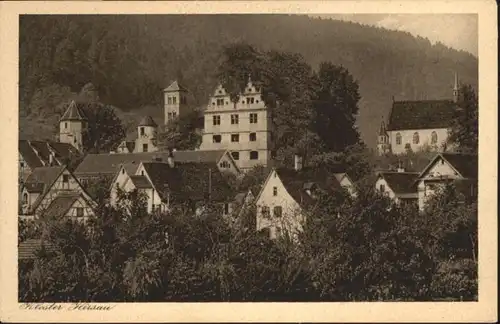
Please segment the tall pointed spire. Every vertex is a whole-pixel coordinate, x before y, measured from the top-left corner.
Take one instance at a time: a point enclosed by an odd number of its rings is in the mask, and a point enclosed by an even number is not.
[[[456,104],[458,102],[459,98],[459,86],[458,75],[455,71],[454,85],[453,92],[453,100]]]

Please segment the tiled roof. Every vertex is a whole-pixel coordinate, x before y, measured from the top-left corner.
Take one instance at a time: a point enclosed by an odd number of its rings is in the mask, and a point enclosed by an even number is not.
[[[158,126],[151,116],[145,116],[141,121],[138,126],[145,126],[156,127]]]
[[[32,173],[28,176],[25,182],[25,185],[36,187],[40,190],[43,185],[43,190],[31,207],[32,211],[36,209],[50,187],[56,180],[66,167],[62,166],[54,166],[52,167],[41,167],[34,169]]]
[[[45,242],[41,239],[28,239],[18,244],[18,259],[23,260],[28,260],[36,258],[37,253],[42,250],[49,253],[52,253],[56,251],[56,247],[52,244],[48,242]]]
[[[339,182],[335,176],[328,177],[326,171],[320,168],[313,169],[311,168],[304,168],[300,171],[296,171],[292,169],[281,168],[275,170],[289,194],[293,197],[296,202],[302,205],[307,205],[313,202],[314,200],[305,190],[313,190],[316,188],[328,192],[332,192],[336,190],[343,190]]]
[[[477,179],[478,171],[478,159],[477,155],[460,153],[440,153],[440,155],[452,165],[463,177],[468,178]]]
[[[63,115],[60,120],[63,121],[73,121],[71,120],[79,121],[86,120],[86,117],[78,106],[75,101],[71,101],[67,109]]]
[[[392,108],[387,129],[390,131],[420,129],[443,128],[449,128],[453,119],[456,108],[456,104],[450,100],[426,100],[422,101],[395,101]]]
[[[58,219],[63,217],[67,212],[76,200],[80,197],[80,193],[76,192],[72,193],[67,193],[59,194],[50,204],[47,209],[44,213],[44,216],[52,217]]]
[[[145,189],[152,188],[152,186],[148,179],[144,176],[140,175],[132,175],[130,177],[134,185],[137,189]]]
[[[187,92],[188,91],[187,88],[186,88],[178,83],[178,81],[173,81],[168,87],[164,89],[164,92],[168,92],[181,91]]]
[[[230,194],[229,186],[217,167],[217,163],[203,163],[181,162],[176,163],[173,168],[164,162],[144,162],[144,168],[163,201],[168,199],[173,202],[183,203],[189,201],[200,201],[209,198],[214,201],[225,201]]]
[[[28,142],[29,141],[23,140],[19,140],[19,152],[22,156],[29,167],[32,169],[43,166],[42,160],[39,158],[33,149]]]
[[[152,161],[156,158],[166,162],[169,155],[169,152],[147,152],[145,153],[126,153],[104,154],[88,154],[75,170],[75,175],[79,176],[83,176],[91,174],[109,174],[114,175],[122,164],[129,163],[135,163],[138,165],[142,162]],[[175,162],[212,162],[217,163],[227,151],[223,150],[214,150],[212,151],[177,151],[173,152]]]
[[[416,193],[417,189],[414,187],[415,181],[418,177],[418,172],[379,172],[379,176],[383,177],[393,192],[398,195],[399,194]]]
[[[70,144],[51,141],[45,141],[19,140],[18,144],[19,152],[23,157],[27,164],[32,169],[43,166],[49,166],[51,152],[54,152],[56,160],[54,163],[59,164],[57,160],[61,163],[64,163],[66,159],[78,158],[80,154],[77,149]]]
[[[44,184],[42,183],[25,183],[24,186],[29,193],[42,193],[44,189]]]

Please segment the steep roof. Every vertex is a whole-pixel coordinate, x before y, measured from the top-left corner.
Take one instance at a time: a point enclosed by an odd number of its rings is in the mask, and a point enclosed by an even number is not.
[[[156,127],[158,126],[151,116],[147,115],[149,116],[145,116],[141,121],[138,126],[145,126],[152,127]]]
[[[19,140],[19,152],[29,167],[32,169],[43,166],[44,165],[41,159],[36,153],[31,146],[27,140]]]
[[[35,210],[43,199],[46,194],[50,189],[51,185],[54,183],[65,168],[65,166],[53,166],[51,167],[40,167],[33,170],[33,171],[27,178],[24,185],[28,186],[32,189],[36,188],[37,191],[41,193],[31,207],[31,211]]]
[[[18,244],[18,259],[22,260],[26,260],[35,259],[37,254],[41,249],[49,253],[52,253],[56,251],[56,247],[52,244],[48,242],[45,242],[41,239],[28,239]]]
[[[477,179],[478,173],[478,156],[475,154],[459,153],[443,152],[437,154],[433,160],[428,164],[420,174],[419,178],[423,176],[435,162],[437,159],[441,158],[448,162],[462,177],[472,179]]]
[[[50,162],[50,155],[53,151],[56,161],[53,162],[57,164],[64,163],[64,159],[70,159],[80,157],[80,152],[70,144],[51,141],[41,141],[23,140],[19,140],[18,145],[19,152],[23,157],[27,164],[32,169],[43,166],[48,166]]]
[[[173,81],[168,87],[164,89],[164,92],[170,92],[181,91],[186,92],[188,91],[186,87],[182,86],[178,81]]]
[[[215,162],[211,163],[176,162],[173,168],[164,162],[144,162],[143,165],[146,172],[151,180],[153,185],[162,199],[181,203],[189,201],[200,201],[209,198],[214,201],[225,201],[230,195],[230,189],[228,184],[219,170]]]
[[[141,175],[131,175],[130,178],[132,182],[137,189],[147,189],[152,188],[152,185],[146,177]]]
[[[159,158],[162,161],[167,161],[169,154],[168,152],[147,152],[145,153],[126,153],[104,154],[88,154],[74,172],[76,175],[81,176],[92,174],[109,174],[114,175],[122,164],[129,163],[134,163],[138,165],[142,162],[152,161]],[[173,152],[175,162],[211,162],[218,163],[226,152],[225,150],[214,150],[212,151],[177,151]]]
[[[400,194],[417,193],[416,189],[414,186],[415,181],[419,174],[416,172],[379,172],[379,176],[383,177],[391,189],[395,194]]]
[[[456,108],[456,104],[450,100],[423,100],[419,101],[394,101],[392,108],[387,129],[390,131],[420,129],[443,128],[449,128],[453,119]]]
[[[328,172],[320,168],[304,168],[299,171],[293,169],[283,168],[279,168],[275,170],[287,191],[294,199],[298,203],[302,205],[307,205],[313,202],[314,200],[306,190],[314,190],[315,188],[331,193],[337,190],[343,190],[343,189],[335,175],[327,176]]]
[[[60,121],[73,121],[71,120],[77,121],[81,121],[86,120],[86,118],[84,114],[80,108],[78,106],[74,100],[72,101],[71,101],[67,109],[61,118]]]
[[[67,193],[62,193],[57,196],[49,205],[45,212],[44,211],[44,216],[52,217],[58,219],[63,217],[67,212],[76,200],[80,197],[80,193],[76,192],[69,192]]]

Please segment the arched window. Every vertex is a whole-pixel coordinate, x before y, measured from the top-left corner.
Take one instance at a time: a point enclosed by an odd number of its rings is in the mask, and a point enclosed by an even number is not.
[[[413,144],[419,144],[419,136],[418,132],[415,132],[413,135]]]
[[[401,145],[402,141],[402,138],[400,133],[397,133],[396,136],[396,143],[397,145]]]
[[[434,130],[431,134],[431,144],[436,144],[438,140],[438,137],[436,132]]]

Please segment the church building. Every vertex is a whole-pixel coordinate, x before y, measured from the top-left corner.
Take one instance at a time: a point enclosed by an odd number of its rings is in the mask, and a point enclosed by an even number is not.
[[[380,155],[391,153],[394,154],[402,154],[410,150],[414,152],[424,149],[429,149],[432,151],[442,151],[447,143],[449,132],[454,116],[459,98],[459,87],[457,74],[455,77],[455,81],[452,100],[429,100],[407,101],[393,101],[387,128],[383,120],[378,133],[377,142],[377,150]]]
[[[204,128],[200,150],[217,150],[228,149],[241,170],[247,170],[257,165],[267,166],[270,162],[272,146],[271,115],[261,96],[261,89],[249,79],[246,86],[234,103],[231,99],[230,95],[222,85],[218,86],[211,97],[204,113]]]

